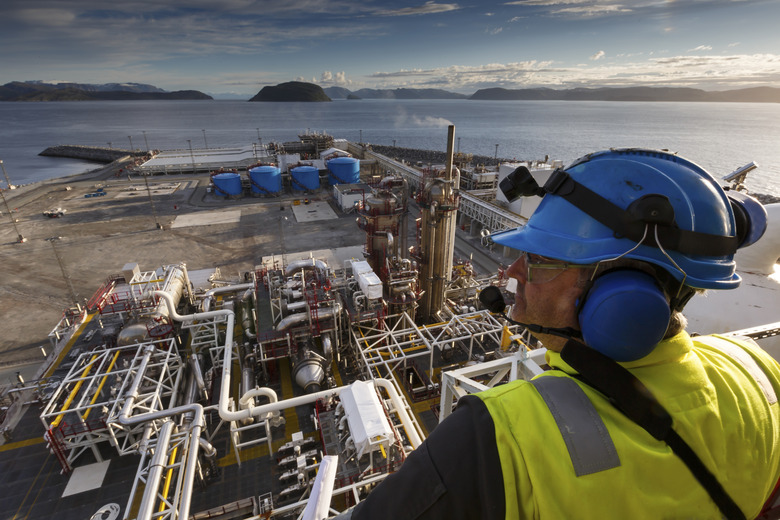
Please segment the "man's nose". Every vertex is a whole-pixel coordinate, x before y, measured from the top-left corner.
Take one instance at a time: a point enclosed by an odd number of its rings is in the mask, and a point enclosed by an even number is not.
[[[515,262],[513,262],[506,272],[508,276],[524,283],[526,276],[526,268],[524,259],[524,255],[520,255]]]

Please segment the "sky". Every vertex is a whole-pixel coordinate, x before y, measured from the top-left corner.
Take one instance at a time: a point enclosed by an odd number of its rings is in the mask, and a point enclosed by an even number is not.
[[[2,0],[0,7],[0,82],[40,80],[99,84],[131,82],[151,84],[169,91],[195,89],[217,97],[251,97],[264,86],[296,80],[356,90],[363,88],[433,88],[468,94],[490,87],[566,89],[580,87],[671,86],[718,90],[780,85],[780,0],[465,0],[454,2],[435,0],[185,0]]]

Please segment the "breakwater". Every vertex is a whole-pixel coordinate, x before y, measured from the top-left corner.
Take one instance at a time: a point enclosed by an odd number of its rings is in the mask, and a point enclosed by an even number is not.
[[[50,147],[39,153],[40,156],[63,157],[92,161],[102,163],[110,163],[121,158],[131,155],[136,156],[141,156],[146,155],[146,152],[134,151],[104,147],[97,147],[73,145],[58,145]]]

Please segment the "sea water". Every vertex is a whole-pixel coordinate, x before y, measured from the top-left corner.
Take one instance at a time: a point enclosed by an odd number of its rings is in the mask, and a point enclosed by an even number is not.
[[[0,103],[0,157],[13,184],[24,184],[79,173],[98,167],[93,163],[69,159],[41,157],[39,153],[49,146],[61,144],[160,150],[225,147],[297,140],[300,133],[324,132],[350,141],[436,150],[446,149],[447,125],[455,125],[456,151],[509,159],[559,159],[567,163],[589,152],[618,147],[638,147],[668,149],[699,164],[719,178],[754,160],[760,168],[748,175],[747,187],[753,192],[780,195],[780,104],[750,103],[702,103],[422,100],[343,100],[330,103],[280,103],[233,101],[104,101],[88,102]]]

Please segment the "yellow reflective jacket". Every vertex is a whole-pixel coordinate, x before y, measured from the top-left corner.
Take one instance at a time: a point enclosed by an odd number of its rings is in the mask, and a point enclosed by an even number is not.
[[[688,519],[721,518],[716,506],[685,465],[666,444],[653,437],[618,411],[600,394],[581,382],[576,382],[597,413],[595,428],[587,427],[596,433],[584,444],[576,444],[577,439],[588,435],[562,428],[534,382],[518,381],[477,394],[483,401],[493,419],[504,484],[507,519],[529,518],[552,519],[602,519],[609,518]],[[641,380],[674,419],[673,428],[690,446],[748,518],[756,518],[780,477],[780,366],[754,343],[716,336],[692,337],[684,332],[659,344],[651,354],[640,360],[621,364]],[[547,352],[547,362],[553,369],[536,378],[561,377],[569,379],[577,373],[554,352]]]

